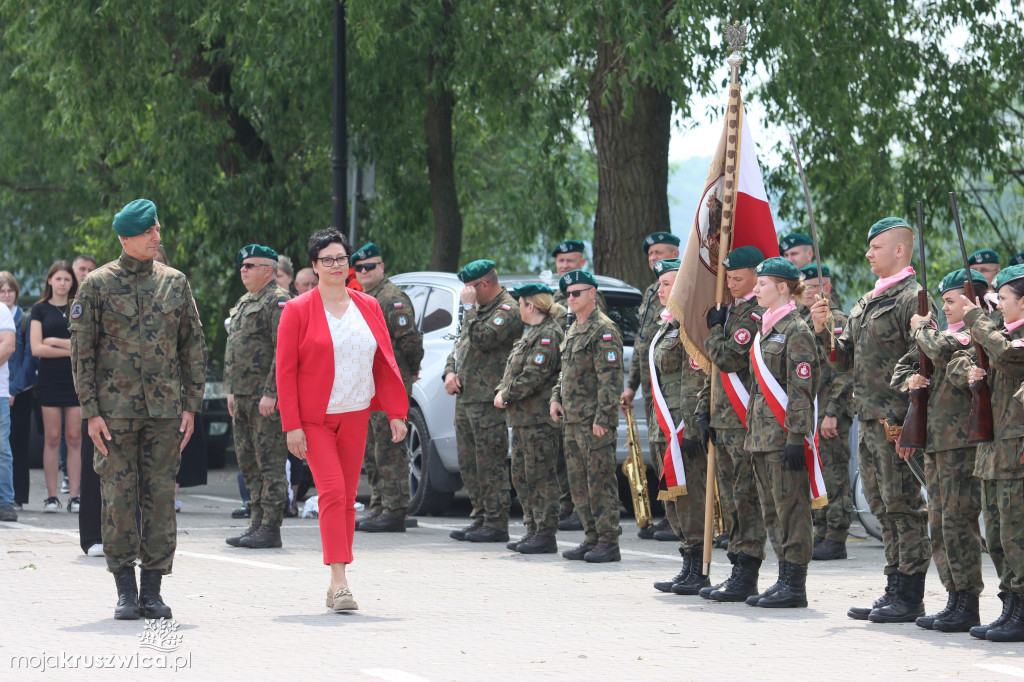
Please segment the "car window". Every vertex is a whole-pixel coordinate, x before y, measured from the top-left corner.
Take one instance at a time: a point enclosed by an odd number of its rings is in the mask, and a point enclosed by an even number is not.
[[[411,284],[399,284],[398,286],[404,293],[410,297],[416,316],[417,325],[421,325],[424,315],[425,304],[430,291],[430,287],[425,285]]]
[[[622,334],[624,345],[633,345],[639,326],[638,312],[640,297],[635,294],[605,291],[604,295],[609,308],[608,315],[619,327]]]
[[[449,327],[453,320],[452,312],[455,300],[454,294],[449,290],[435,287],[431,290],[425,306],[421,326],[421,332],[427,333]]]

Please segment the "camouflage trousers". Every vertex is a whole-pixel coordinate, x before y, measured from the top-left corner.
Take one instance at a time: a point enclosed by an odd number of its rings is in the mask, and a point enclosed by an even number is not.
[[[555,463],[555,473],[559,494],[559,514],[571,514],[574,510],[574,505],[572,499],[571,490],[569,484],[564,449],[564,439],[560,425],[556,436],[557,442],[557,453]]]
[[[999,591],[1024,595],[1024,477],[1011,479],[982,479],[982,508],[985,524],[987,548],[1000,580]],[[995,444],[1016,462],[1024,442],[1024,437],[997,440]]]
[[[557,462],[560,446],[561,429],[544,423],[529,426],[513,426],[512,431],[511,477],[523,510],[523,523],[529,533],[552,537],[556,535],[558,529],[559,491],[556,479],[551,476]]]
[[[761,560],[765,558],[766,532],[761,500],[758,492],[753,462],[753,456],[744,449],[743,444],[747,433],[745,429],[721,429],[716,429],[716,465],[724,527],[730,537],[728,552],[741,553]]]
[[[591,422],[565,423],[564,436],[567,470],[575,508],[584,527],[586,542],[593,543],[600,541],[617,543],[621,532],[615,450],[617,433],[611,428],[606,435],[599,438],[593,434]]]
[[[408,454],[404,441],[392,442],[390,424],[385,412],[372,412],[370,416],[363,467],[371,490],[369,510],[374,515],[384,514],[405,517],[409,502],[409,469]]]
[[[810,484],[807,469],[791,471],[785,466],[785,454],[781,451],[753,453],[754,468],[763,509],[765,526],[778,559],[797,565],[806,565],[810,563],[813,549],[813,523],[811,514]]]
[[[237,462],[251,497],[251,524],[280,528],[287,499],[287,485],[285,467],[288,453],[285,434],[282,430],[280,414],[276,409],[269,418],[260,415],[258,407],[261,395],[234,395],[233,435]]]
[[[646,423],[648,427],[648,442],[651,461],[654,471],[655,478],[660,480],[664,467],[664,453],[667,446],[667,442],[663,442],[663,434],[659,431],[658,423],[653,401],[645,401],[645,409]]]
[[[838,434],[836,438],[828,439],[820,436],[820,420],[818,425],[819,431],[819,454],[822,465],[822,471],[829,502],[824,508],[812,510],[814,525],[814,535],[819,538],[824,538],[839,543],[845,543],[852,518],[853,508],[850,481],[849,462],[851,455],[849,444],[849,433],[852,421],[847,417],[838,417]]]
[[[460,404],[457,400],[455,420],[458,458],[461,475],[472,505],[471,518],[491,528],[507,532],[510,500],[510,489],[508,469],[508,435],[504,412],[489,403]]]
[[[686,482],[687,494],[664,502],[665,517],[673,531],[680,539],[680,546],[684,551],[703,550],[705,502],[707,491],[707,456],[705,452],[699,456],[692,458],[683,453],[683,466]],[[668,446],[667,442],[651,440],[652,455],[660,450],[659,458],[663,463],[664,453]]]
[[[881,526],[886,564],[883,572],[888,575],[896,571],[909,575],[927,571],[930,562],[931,550],[928,534],[927,513],[920,485],[906,464],[896,455],[894,443],[887,441],[884,426],[875,419],[859,422],[859,440],[858,459],[861,484],[871,512],[877,517]],[[920,465],[923,461],[921,454],[914,454]]]
[[[180,463],[180,419],[118,418],[104,418],[112,440],[106,442],[108,456],[96,450],[92,466],[100,479],[102,503],[101,535],[108,570],[112,572],[131,566],[140,558],[141,569],[171,573],[176,544],[175,479]]]
[[[982,542],[978,520],[981,512],[981,481],[973,475],[975,460],[975,447],[967,447],[924,454],[925,470],[928,492],[928,516],[931,539],[932,557],[941,581],[948,593],[963,591],[976,595],[980,594],[984,587],[981,568],[982,558]]]

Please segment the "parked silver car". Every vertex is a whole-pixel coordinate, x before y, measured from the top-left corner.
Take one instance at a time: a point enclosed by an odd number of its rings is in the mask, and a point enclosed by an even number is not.
[[[423,333],[425,352],[418,381],[413,386],[409,417],[410,426],[407,441],[410,471],[410,515],[443,515],[456,492],[463,486],[458,464],[454,421],[455,398],[444,391],[443,372],[448,356],[453,349],[460,311],[459,294],[464,285],[454,274],[439,272],[411,272],[390,277],[391,281],[411,297],[416,313],[416,323]],[[598,285],[610,308],[610,315],[622,328],[627,366],[632,357],[632,345],[638,326],[637,310],[643,293],[621,280],[597,275]],[[499,282],[507,288],[538,281],[554,286],[555,276],[546,271],[539,275],[499,275]],[[621,419],[618,431],[617,459],[620,465],[627,456],[625,419]],[[645,416],[641,408],[635,414],[642,444],[647,458]],[[628,511],[632,508],[630,496],[620,474],[620,496]],[[649,487],[656,499],[657,480],[649,474]],[[635,404],[642,405],[642,399]]]

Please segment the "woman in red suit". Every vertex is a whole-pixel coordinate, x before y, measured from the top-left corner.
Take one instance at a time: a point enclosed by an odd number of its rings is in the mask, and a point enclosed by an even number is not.
[[[353,561],[352,544],[355,520],[354,504],[363,457],[370,411],[384,411],[389,417],[393,442],[405,439],[408,398],[393,353],[390,338],[381,309],[374,297],[346,288],[350,250],[346,237],[334,227],[315,232],[308,242],[308,255],[320,282],[313,289],[287,302],[279,323],[276,357],[276,372],[280,413],[290,453],[309,462],[319,495],[319,519],[325,565],[332,567],[326,606],[340,612],[358,608],[346,581],[346,565]]]

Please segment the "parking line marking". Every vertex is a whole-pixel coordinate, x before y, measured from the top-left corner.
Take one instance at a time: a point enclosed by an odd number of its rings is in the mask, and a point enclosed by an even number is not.
[[[1024,678],[1024,668],[1019,667],[1007,664],[976,664],[977,667],[997,673],[1020,678]]]
[[[175,556],[182,556],[219,561],[275,570],[300,570],[297,567],[274,564],[266,562],[223,556],[213,555],[188,551],[183,551],[177,550]]]
[[[372,669],[366,669],[359,671],[364,674],[391,682],[428,682],[428,678],[418,675],[395,669],[374,668]]]
[[[242,500],[238,499],[227,498],[216,496],[201,494],[186,493],[188,497],[208,500],[211,501],[223,502],[231,504],[242,504]]]

